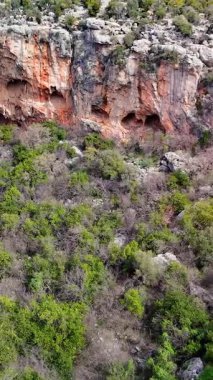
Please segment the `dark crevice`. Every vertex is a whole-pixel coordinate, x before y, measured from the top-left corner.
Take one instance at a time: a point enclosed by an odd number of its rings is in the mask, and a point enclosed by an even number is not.
[[[148,128],[158,129],[162,130],[163,128],[163,127],[160,120],[159,116],[156,114],[151,114],[153,115],[148,115],[146,116],[144,126]]]
[[[8,89],[18,87],[22,87],[30,84],[25,80],[17,79],[12,79],[7,82],[7,87]]]
[[[109,117],[107,112],[98,106],[97,105],[92,105],[91,108],[92,115],[93,114],[99,118],[105,119]]]
[[[142,120],[137,118],[135,112],[129,112],[121,121],[122,125],[126,128],[138,128],[142,127],[143,123]]]

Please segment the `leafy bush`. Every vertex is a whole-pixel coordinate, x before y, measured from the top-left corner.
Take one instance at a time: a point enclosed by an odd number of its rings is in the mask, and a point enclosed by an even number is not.
[[[44,127],[49,129],[51,137],[54,139],[52,140],[60,141],[65,139],[67,135],[66,130],[58,126],[56,122],[52,121],[47,121],[43,123],[43,125]]]
[[[0,297],[1,319],[2,321],[1,326],[4,330],[0,330],[1,337],[0,341],[2,346],[0,360],[1,365],[5,365],[15,358],[18,352],[21,352],[24,346],[29,348],[36,345],[41,351],[49,364],[56,368],[63,378],[69,378],[72,368],[74,359],[79,351],[84,345],[84,333],[85,329],[83,321],[86,309],[84,304],[78,303],[69,304],[56,301],[50,296],[44,296],[39,302],[33,301],[29,307],[21,307],[16,303],[5,297]]]
[[[105,269],[103,263],[99,258],[92,255],[86,255],[83,259],[79,264],[79,267],[83,270],[84,274],[83,287],[83,294],[86,300],[91,301],[92,301],[93,298],[95,293],[99,290],[101,285],[102,285],[106,275]]]
[[[122,67],[124,65],[125,59],[126,50],[124,46],[122,45],[117,45],[113,51],[112,51],[111,55],[111,59],[114,64],[120,66],[118,67]]]
[[[184,15],[178,15],[180,16],[176,16],[173,20],[173,22],[177,29],[179,31],[185,36],[191,36],[192,32],[192,26],[187,20]]]
[[[99,11],[101,5],[101,1],[99,0],[86,0],[85,3],[88,10],[90,16],[96,16]]]
[[[100,134],[96,133],[92,133],[88,135],[87,135],[84,140],[84,148],[87,148],[92,147],[97,149],[98,150],[102,150],[111,149],[114,147],[114,143],[112,140],[108,139],[104,139]]]
[[[175,374],[176,366],[174,362],[175,352],[170,342],[168,335],[164,332],[161,339],[161,346],[158,350],[156,356],[153,358],[148,359],[148,364],[152,371],[152,376],[150,380],[176,380]]]
[[[180,187],[181,188],[187,188],[190,184],[190,179],[188,174],[180,170],[178,170],[171,174],[170,175],[167,183],[170,189],[176,189]]]
[[[173,207],[176,214],[180,213],[182,211],[188,206],[190,205],[190,202],[187,195],[177,191],[170,196],[170,202]]]
[[[129,48],[132,46],[135,39],[135,37],[134,33],[130,32],[131,33],[126,34],[124,38],[124,43],[128,49]]]
[[[103,213],[100,217],[94,224],[92,230],[95,236],[99,239],[101,244],[105,244],[109,243],[112,239],[114,235],[115,230],[121,225],[121,218],[119,214],[115,212],[110,212],[108,213]]]
[[[132,360],[130,360],[126,363],[116,363],[112,365],[111,366],[106,377],[106,380],[134,380],[135,378],[135,366]]]
[[[122,157],[117,151],[113,150],[105,150],[97,153],[95,162],[94,163],[94,169],[97,170],[104,179],[116,179],[120,180],[122,175],[126,172],[126,167],[124,161]]]
[[[65,18],[64,22],[66,27],[68,27],[68,28],[73,26],[75,24],[76,20],[76,19],[75,17],[71,15],[67,15]]]
[[[70,179],[70,186],[79,189],[84,188],[89,182],[89,177],[86,171],[78,171],[73,173],[72,172]]]
[[[11,141],[13,137],[14,131],[14,127],[16,126],[12,125],[6,125],[2,124],[4,125],[0,125],[0,141],[1,139],[4,143],[8,143],[11,142]]]
[[[199,380],[212,380],[213,376],[213,366],[209,365],[207,365],[204,369],[200,376],[199,375]]]
[[[168,266],[164,275],[164,280],[166,284],[167,289],[179,289],[185,290],[188,284],[188,275],[187,268],[183,265],[178,262],[174,261],[173,261]]]
[[[155,13],[158,19],[163,19],[165,17],[167,9],[165,6],[165,5],[162,4],[160,5],[157,7],[156,6]]]
[[[194,24],[198,24],[199,22],[199,15],[195,9],[191,6],[187,6],[183,8],[183,13],[186,18],[190,23]]]
[[[40,376],[36,371],[29,367],[26,367],[22,373],[16,377],[15,376],[15,380],[44,380],[43,377]]]
[[[157,329],[158,333],[164,332],[168,334],[169,339],[174,347],[180,352],[189,357],[199,351],[205,337],[208,326],[208,317],[206,312],[194,298],[178,290],[171,290],[166,293],[165,297],[161,300],[156,302],[156,306],[153,322],[154,329]]]
[[[121,18],[126,15],[126,7],[124,3],[118,0],[110,0],[110,1],[106,9],[106,13],[108,16],[109,17],[115,17],[117,19]]]
[[[133,314],[140,318],[142,318],[144,311],[143,299],[141,293],[138,289],[131,288],[124,294],[124,298],[121,302],[127,310],[128,310]]]
[[[211,145],[211,144],[213,140],[213,135],[211,131],[207,130],[205,132],[204,130],[201,136],[198,141],[201,148],[206,148]]]
[[[139,12],[139,5],[138,0],[128,0],[127,3],[127,13],[129,17],[136,18],[138,16]],[[130,47],[132,45],[131,43]]]
[[[3,248],[0,244],[0,278],[1,278],[7,273],[10,268],[12,262],[12,258],[10,254],[10,253],[3,249]]]

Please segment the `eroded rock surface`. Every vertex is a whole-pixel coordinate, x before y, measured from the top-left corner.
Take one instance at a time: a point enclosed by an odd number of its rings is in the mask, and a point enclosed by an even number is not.
[[[23,124],[29,121],[48,119],[56,119],[59,123],[69,126],[73,125],[82,126],[82,122],[93,123],[104,135],[125,139],[131,136],[142,141],[150,130],[166,132],[175,132],[185,134],[190,134],[191,130],[199,120],[208,128],[212,126],[211,106],[212,94],[206,90],[198,93],[198,83],[211,60],[212,48],[198,46],[194,44],[184,47],[179,45],[166,34],[164,46],[158,41],[164,31],[158,28],[141,33],[141,39],[136,40],[127,54],[124,50],[118,64],[118,44],[130,30],[132,26],[122,26],[115,22],[89,18],[82,25],[70,32],[58,26],[42,25],[21,25],[1,26],[0,31],[0,58],[1,62],[0,79],[0,122],[15,121]],[[155,71],[150,70],[148,58],[159,57],[159,55],[172,53],[178,54],[178,62],[172,62],[164,59],[155,64]],[[198,95],[201,100],[209,110],[208,115],[204,117],[197,115],[196,103]]]

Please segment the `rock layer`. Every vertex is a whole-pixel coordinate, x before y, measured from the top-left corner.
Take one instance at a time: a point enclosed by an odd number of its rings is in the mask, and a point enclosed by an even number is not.
[[[174,63],[164,59],[157,64],[154,72],[150,71],[148,59],[149,55],[148,44],[135,42],[128,55],[122,50],[120,62],[116,62],[118,51],[117,46],[103,22],[94,24],[90,19],[85,27],[71,33],[61,28],[52,29],[48,26],[2,27],[0,31],[0,118],[1,122],[13,121],[23,123],[48,119],[54,119],[65,126],[82,125],[82,120],[90,120],[98,125],[105,135],[123,138],[130,136],[139,139],[143,139],[149,131],[175,132],[188,134],[196,118],[203,118],[197,114],[196,104],[198,97],[207,97],[207,101],[211,94],[199,91],[198,83],[203,71],[203,63],[194,55],[187,55],[184,48],[180,48],[178,53],[181,57],[181,61]],[[207,116],[203,117],[204,126],[212,127],[211,109]],[[171,46],[164,46],[164,50],[171,51]],[[155,50],[159,50],[163,46],[152,46]]]

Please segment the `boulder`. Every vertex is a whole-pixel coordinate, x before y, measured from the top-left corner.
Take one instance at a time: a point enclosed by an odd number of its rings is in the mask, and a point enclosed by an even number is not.
[[[153,259],[154,263],[162,270],[166,270],[167,268],[170,263],[175,261],[178,262],[178,260],[176,256],[172,253],[171,252],[167,252],[164,254],[159,254],[155,257]]]
[[[200,49],[200,58],[208,67],[212,67],[213,63],[213,48],[207,47],[205,46],[201,46]]]
[[[145,39],[142,39],[134,41],[132,48],[133,51],[137,53],[147,53],[149,50],[151,44],[149,40]]]
[[[193,358],[185,362],[179,374],[179,378],[182,380],[194,380],[198,379],[199,376],[203,369],[203,364],[202,360],[198,357],[199,358]]]
[[[185,156],[182,152],[178,153],[174,152],[168,152],[164,154],[160,161],[160,170],[168,172],[173,172],[177,170],[187,171],[187,165],[189,161],[189,157]]]

